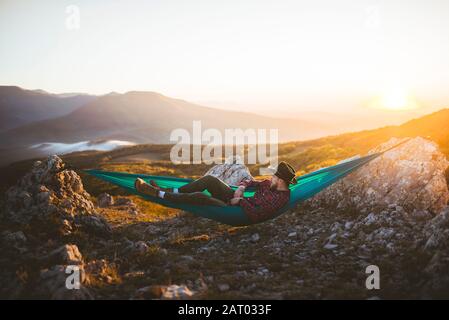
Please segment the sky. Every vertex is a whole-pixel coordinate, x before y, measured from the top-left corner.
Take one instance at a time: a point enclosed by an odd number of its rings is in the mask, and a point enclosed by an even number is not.
[[[415,110],[446,107],[449,96],[449,0],[398,0],[282,1],[227,0],[101,1],[46,1],[0,0],[0,85],[19,85],[28,89],[42,89],[53,93],[80,92],[99,94],[137,90],[154,91],[170,96],[214,107],[255,112],[275,116],[354,112],[374,109],[394,111],[410,114]]]

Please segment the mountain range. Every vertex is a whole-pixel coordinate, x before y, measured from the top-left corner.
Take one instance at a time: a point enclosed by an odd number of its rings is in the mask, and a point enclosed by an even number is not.
[[[96,99],[94,96],[83,94],[59,95],[51,94],[41,90],[25,90],[15,86],[0,86],[0,132],[2,132],[28,124],[37,121],[60,117],[70,113],[80,107]]]
[[[19,160],[48,155],[48,143],[56,143],[70,149],[72,144],[90,145],[95,144],[103,145],[114,139],[114,144],[170,144],[170,133],[178,127],[191,132],[193,120],[201,120],[202,130],[213,128],[223,131],[228,128],[255,129],[278,128],[280,141],[303,141],[304,146],[330,143],[344,147],[348,145],[359,145],[361,149],[370,142],[393,136],[415,135],[430,136],[445,149],[449,136],[447,125],[449,121],[449,109],[443,109],[437,112],[405,122],[400,125],[336,135],[335,127],[321,124],[325,122],[275,118],[244,112],[222,110],[194,104],[183,100],[171,98],[155,92],[132,91],[123,94],[114,93],[98,96],[77,93],[63,94],[53,94],[40,90],[26,90],[12,86],[0,86],[0,139],[1,165]],[[46,148],[35,148],[40,145]]]
[[[15,100],[3,98],[5,119],[25,119],[21,121],[2,120],[0,135],[0,147],[6,148],[28,147],[39,143],[52,142],[72,143],[81,141],[104,140],[114,139],[131,141],[135,143],[169,143],[170,134],[173,129],[182,128],[191,131],[193,120],[201,120],[203,130],[210,128],[214,128],[224,132],[225,128],[258,129],[279,128],[279,136],[282,141],[314,138],[322,135],[327,131],[325,126],[320,126],[309,122],[296,119],[288,119],[274,118],[243,112],[229,111],[197,105],[183,100],[170,98],[155,92],[130,91],[124,94],[113,93],[102,96],[94,97],[82,95],[67,97],[54,96],[15,88]],[[34,97],[36,101],[32,105],[30,97]],[[6,107],[8,101],[13,101],[10,107]],[[61,102],[60,107],[56,109],[57,101]],[[22,90],[22,95],[17,94]]]

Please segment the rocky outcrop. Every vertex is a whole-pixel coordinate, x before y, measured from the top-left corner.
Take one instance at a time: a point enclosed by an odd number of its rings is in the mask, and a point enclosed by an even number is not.
[[[437,214],[448,204],[449,198],[448,184],[445,175],[449,163],[434,142],[418,137],[409,140],[403,144],[386,152],[382,155],[320,193],[310,201],[317,208],[321,207],[336,208],[340,210],[361,210],[365,212],[373,211],[379,212],[390,206],[401,206],[409,213],[417,215]],[[401,141],[394,138],[369,152],[373,153],[385,150]]]
[[[86,227],[104,235],[110,234],[110,228],[103,218],[98,216],[89,195],[84,189],[81,179],[76,172],[64,169],[64,164],[58,156],[51,156],[45,161],[37,161],[30,172],[25,175],[18,183],[6,192],[6,207],[3,219],[6,223],[23,227],[32,223],[35,228],[50,234],[68,235],[79,228]]]
[[[69,242],[80,237],[109,237],[111,233],[111,228],[104,218],[98,214],[88,194],[84,189],[81,179],[75,171],[64,169],[64,164],[58,156],[51,156],[45,161],[35,161],[33,168],[14,186],[7,191],[5,209],[2,216],[2,226],[8,228],[2,231],[0,239],[0,248],[2,252],[0,264],[8,268],[0,278],[0,296],[5,297],[19,297],[26,292],[22,282],[26,282],[26,287],[35,297],[57,299],[84,299],[92,297],[85,285],[87,280],[84,270],[84,262],[83,257],[77,245]],[[67,287],[66,282],[70,272],[74,268],[78,271],[81,287],[73,290]],[[35,274],[27,282],[18,278],[19,270],[25,274]]]
[[[248,168],[243,164],[239,163],[238,158],[230,158],[225,161],[225,163],[216,165],[207,171],[204,175],[211,175],[216,177],[220,179],[226,183],[230,185],[238,185],[242,181],[248,179],[253,179],[253,178]]]

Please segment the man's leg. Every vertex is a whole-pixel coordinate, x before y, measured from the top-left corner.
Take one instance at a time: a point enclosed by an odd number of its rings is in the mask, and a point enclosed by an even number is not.
[[[206,190],[210,193],[213,198],[217,198],[224,202],[228,202],[233,196],[234,192],[232,188],[219,179],[213,176],[208,175],[202,177],[183,186],[178,189],[178,193],[187,193],[202,192]]]
[[[207,205],[226,206],[226,204],[232,197],[234,193],[232,189],[220,180],[211,176],[205,176],[182,187],[176,193],[171,189],[160,189],[152,183],[153,184],[148,184],[140,178],[136,179],[135,184],[136,190],[140,192],[151,196],[164,198],[172,202],[181,203],[201,205]],[[211,193],[212,197],[209,196],[203,193],[204,190],[207,190]]]
[[[222,206],[222,207],[226,206],[226,203],[216,198],[208,196],[202,192],[184,193],[178,193],[164,192],[163,198],[167,200],[175,203],[179,203],[195,205],[203,205]]]

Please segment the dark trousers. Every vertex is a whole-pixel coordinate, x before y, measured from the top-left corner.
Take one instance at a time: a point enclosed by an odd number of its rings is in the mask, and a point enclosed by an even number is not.
[[[178,193],[166,192],[164,198],[172,202],[196,205],[205,205],[226,206],[229,200],[233,198],[234,192],[232,188],[219,179],[213,176],[208,175],[202,177],[183,186],[178,189]],[[206,190],[212,195],[210,197],[202,192]]]

